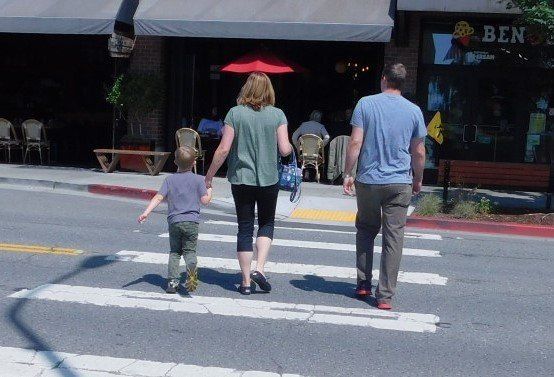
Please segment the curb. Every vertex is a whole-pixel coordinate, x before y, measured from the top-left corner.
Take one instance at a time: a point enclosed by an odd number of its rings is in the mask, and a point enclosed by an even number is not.
[[[148,200],[152,199],[153,196],[157,194],[156,190],[143,189],[128,187],[97,184],[90,184],[86,187],[88,192],[94,194],[114,196],[136,199]]]
[[[151,200],[153,196],[157,194],[157,190],[144,189],[122,186],[98,184],[81,184],[44,180],[20,178],[12,178],[0,177],[0,184],[6,184],[45,188],[56,190],[66,190],[84,192],[98,195],[113,196],[124,198],[143,200],[147,201]],[[234,209],[234,206],[230,206],[223,201],[213,198],[211,207],[216,209],[225,210],[230,208]]]
[[[554,227],[550,226],[530,225],[526,224],[512,223],[480,222],[473,222],[461,220],[429,218],[415,216],[408,218],[407,227],[426,229],[432,229],[467,232],[492,234],[524,236],[548,238],[554,238]]]
[[[415,216],[408,217],[406,226],[412,228],[429,229],[466,232],[490,234],[522,236],[549,238],[554,238],[554,227],[550,226],[546,226],[511,223],[481,222],[473,222],[461,220],[430,218]],[[110,196],[115,196],[133,199],[149,200],[158,192],[155,190],[143,189],[130,187],[98,184],[77,184],[62,182],[44,180],[24,179],[0,177],[0,183],[45,187],[53,189],[62,189],[88,192],[94,194]],[[222,202],[222,207],[225,207]]]

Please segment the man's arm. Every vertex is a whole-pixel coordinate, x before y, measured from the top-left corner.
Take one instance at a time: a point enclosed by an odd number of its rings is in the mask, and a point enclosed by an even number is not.
[[[421,191],[423,175],[425,163],[425,158],[426,154],[425,147],[425,138],[416,138],[411,140],[410,146],[411,162],[411,166],[413,170],[413,193],[417,194]]]
[[[330,139],[330,136],[328,132],[325,127],[326,126],[322,126],[321,133],[321,134],[323,141],[324,146],[325,146],[329,143]]]
[[[299,126],[294,132],[292,136],[292,141],[295,147],[298,148],[298,144],[301,130]]]
[[[363,129],[357,126],[353,126],[350,138],[348,145],[346,157],[345,176],[343,186],[345,194],[352,195],[354,194],[353,184],[354,186],[354,179],[352,176],[353,172],[352,171],[354,166],[358,160],[358,159],[363,142]]]

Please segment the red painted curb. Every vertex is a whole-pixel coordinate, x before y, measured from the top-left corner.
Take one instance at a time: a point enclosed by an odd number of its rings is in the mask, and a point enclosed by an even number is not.
[[[482,222],[473,222],[462,220],[443,219],[412,216],[407,219],[407,227],[416,228],[457,231],[479,233],[512,235],[527,236],[549,238],[554,238],[554,227],[550,226],[544,226],[510,223]],[[157,194],[157,190],[152,190],[118,186],[96,184],[88,185],[88,192],[95,194],[115,196],[137,199],[150,200],[153,196]]]
[[[407,223],[407,227],[412,227],[428,229],[435,229],[457,231],[480,233],[514,235],[550,238],[554,238],[554,227],[550,226],[530,225],[526,224],[510,223],[482,222],[479,221],[473,222],[462,220],[443,219],[418,217],[409,217]]]
[[[137,199],[150,200],[153,196],[157,194],[157,191],[153,190],[135,188],[119,186],[105,185],[96,184],[88,185],[88,192],[95,194],[115,196]]]

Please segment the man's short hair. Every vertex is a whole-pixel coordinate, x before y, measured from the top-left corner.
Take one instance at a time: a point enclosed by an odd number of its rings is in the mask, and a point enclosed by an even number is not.
[[[403,64],[399,63],[390,64],[385,66],[383,72],[383,76],[387,81],[389,88],[394,89],[401,90],[406,80],[407,72],[406,68]]]
[[[193,148],[187,146],[183,146],[176,149],[175,154],[175,163],[180,170],[190,170],[194,164],[196,158],[196,154]]]
[[[310,120],[313,121],[320,123],[321,123],[322,117],[322,112],[318,110],[315,110],[311,112],[310,116]]]

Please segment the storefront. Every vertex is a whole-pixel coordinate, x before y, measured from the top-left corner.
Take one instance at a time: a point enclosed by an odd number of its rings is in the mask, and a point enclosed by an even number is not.
[[[545,163],[550,162],[549,149],[554,121],[553,91],[554,77],[554,46],[548,46],[527,28],[513,23],[510,19],[491,19],[464,17],[444,17],[439,20],[422,19],[422,27],[419,68],[418,99],[428,119],[432,118],[436,111],[440,112],[444,128],[444,143],[440,146],[433,143],[432,155],[439,158],[483,161]]]
[[[383,63],[385,43],[389,41],[392,33],[394,11],[389,0],[347,0],[346,4],[334,1],[309,0],[261,1],[243,0],[230,2],[210,1],[164,1],[149,0],[141,2],[134,18],[135,29],[140,38],[163,37],[168,60],[165,66],[168,86],[167,105],[167,120],[164,125],[165,149],[173,148],[175,131],[181,127],[197,128],[203,118],[222,119],[229,108],[236,104],[236,97],[247,75],[220,72],[221,67],[248,53],[259,51],[267,51],[304,68],[302,72],[271,76],[276,90],[277,103],[286,113],[291,134],[307,118],[312,110],[319,109],[324,113],[323,122],[333,137],[350,133],[349,119],[353,108],[360,97],[377,92]],[[217,142],[204,140],[213,146]]]
[[[51,161],[55,164],[81,166],[96,166],[93,148],[111,146],[113,109],[105,101],[107,89],[112,81],[115,70],[124,70],[126,63],[125,59],[118,60],[111,58],[108,49],[108,37],[117,29],[129,29],[132,22],[133,0],[19,0],[0,0],[0,45],[2,49],[2,58],[0,62],[0,117],[8,119],[14,126],[18,137],[22,138],[21,123],[28,119],[36,119],[44,124],[51,151]],[[33,163],[38,161],[33,154]],[[19,163],[20,159],[13,160]]]

